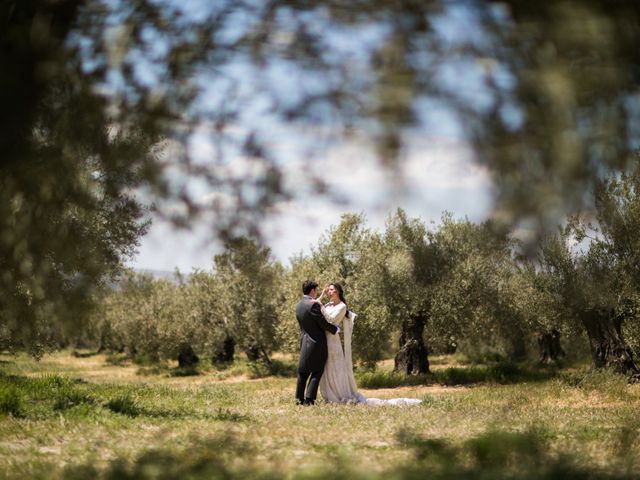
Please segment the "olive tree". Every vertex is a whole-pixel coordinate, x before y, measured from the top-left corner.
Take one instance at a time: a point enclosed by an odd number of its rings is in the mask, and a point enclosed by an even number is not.
[[[635,0],[609,2],[604,0],[540,2],[478,0],[466,2],[404,2],[376,0],[346,4],[332,0],[177,2],[170,0],[6,0],[0,3],[1,105],[0,119],[2,238],[0,246],[0,331],[15,344],[36,345],[49,327],[58,329],[86,318],[75,308],[86,305],[87,293],[119,267],[143,230],[134,190],[150,193],[156,206],[181,224],[203,209],[213,213],[213,231],[225,239],[257,232],[260,221],[275,203],[300,191],[327,193],[319,171],[308,171],[304,188],[284,180],[288,165],[284,146],[273,137],[298,138],[299,158],[323,152],[323,147],[354,139],[377,155],[381,169],[402,170],[405,148],[446,117],[495,181],[497,213],[512,225],[525,218],[542,230],[562,217],[566,209],[583,206],[584,192],[597,183],[602,171],[624,169],[639,132],[638,84],[640,7]],[[202,159],[190,146],[206,136],[211,154]],[[202,201],[191,180],[213,193],[213,201]]]
[[[389,324],[400,330],[394,369],[409,374],[425,373],[429,371],[428,352],[423,339],[424,330],[428,320],[431,306],[430,290],[437,280],[440,264],[437,245],[431,241],[424,224],[418,219],[410,219],[403,210],[399,209],[388,220],[383,237],[384,248],[377,259],[378,267],[368,279],[370,284],[375,285],[380,294],[379,301],[389,318]]]
[[[556,364],[566,354],[560,340],[562,336],[575,336],[579,334],[579,329],[574,322],[566,320],[572,317],[570,312],[560,296],[554,289],[554,273],[547,263],[530,256],[517,259],[513,293],[517,311],[528,331],[535,335],[537,342],[539,355],[538,359],[541,364],[550,365]]]
[[[311,279],[319,283],[319,291],[328,283],[340,283],[343,287],[348,308],[357,314],[353,334],[353,352],[356,360],[370,367],[383,357],[387,350],[390,333],[386,311],[380,300],[380,284],[370,279],[378,273],[376,258],[385,254],[380,236],[372,233],[365,226],[365,219],[363,215],[353,214],[344,214],[337,225],[331,227],[321,237],[308,256],[300,255],[291,259],[291,269],[286,273],[285,290],[286,301],[281,305],[279,330],[282,336],[288,339],[286,343],[291,351],[296,351],[299,347],[299,327],[295,318],[295,306],[302,294],[301,285],[304,280]]]
[[[575,220],[570,224],[578,240],[591,236],[587,253],[580,259],[579,270],[587,278],[584,289],[589,301],[587,310],[581,319],[589,339],[594,367],[611,366],[621,371],[639,374],[633,358],[633,353],[623,336],[623,323],[628,319],[637,324],[638,291],[640,287],[638,269],[640,257],[637,249],[640,244],[637,228],[640,224],[640,167],[637,154],[633,166],[619,175],[612,175],[602,181],[594,192],[595,206],[595,217],[593,222]]]
[[[100,324],[98,328],[101,333],[101,349],[124,352],[131,357],[157,362],[160,358],[161,343],[159,334],[160,322],[165,307],[162,302],[173,301],[174,286],[166,281],[156,281],[150,276],[130,272],[120,282],[117,290],[113,290],[102,298],[101,318],[97,320]]]
[[[185,287],[186,305],[189,315],[193,317],[193,323],[195,327],[195,334],[199,340],[197,344],[201,353],[207,355],[214,364],[223,364],[233,361],[236,343],[232,333],[232,320],[229,315],[229,311],[222,303],[224,286],[220,278],[211,272],[201,271],[196,271],[191,274]]]
[[[227,244],[225,252],[214,257],[214,274],[220,283],[219,295],[217,307],[226,319],[231,337],[250,360],[260,360],[270,363],[269,353],[277,346],[276,326],[278,319],[277,306],[281,299],[281,281],[283,274],[282,266],[271,258],[270,249],[259,244],[254,240],[243,238],[237,238]]]
[[[523,359],[527,353],[527,331],[517,308],[516,293],[518,287],[515,275],[516,271],[513,259],[514,244],[506,230],[489,221],[479,224],[464,220],[455,221],[450,214],[445,214],[439,227],[432,235],[439,248],[442,267],[432,294],[432,334],[453,339],[457,345],[473,353],[488,349],[498,350],[508,357],[515,360]]]
[[[593,368],[610,367],[622,372],[637,373],[632,352],[622,334],[622,324],[627,312],[627,302],[620,287],[620,277],[617,263],[604,244],[599,241],[591,242],[586,252],[576,251],[570,248],[570,228],[566,228],[557,235],[547,239],[542,246],[542,262],[548,278],[547,288],[555,295],[559,297],[559,310],[564,313],[564,321],[579,326],[588,339]]]
[[[369,281],[372,273],[371,268],[375,268],[375,257],[384,254],[377,236],[365,227],[365,219],[364,215],[345,214],[338,225],[332,228],[321,238],[311,254],[311,258],[317,269],[321,287],[331,282],[337,282],[343,286],[348,308],[357,313],[353,334],[353,352],[356,359],[368,367],[374,366],[376,361],[381,359],[386,352],[389,338],[388,321],[385,310],[381,306],[377,284]]]

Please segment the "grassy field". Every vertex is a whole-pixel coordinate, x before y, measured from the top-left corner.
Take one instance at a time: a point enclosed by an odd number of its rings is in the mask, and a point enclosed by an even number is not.
[[[432,359],[434,374],[413,380],[389,374],[390,362],[382,362],[378,372],[357,374],[364,395],[379,398],[414,397],[424,399],[421,405],[411,407],[319,404],[313,407],[294,406],[293,361],[283,356],[271,371],[239,361],[225,370],[204,369],[199,375],[187,376],[173,367],[140,366],[109,356],[60,352],[36,362],[27,356],[0,355],[0,478],[208,479],[212,478],[546,478],[639,478],[640,385],[628,385],[624,378],[605,372],[528,370],[514,365],[461,365],[446,356]]]

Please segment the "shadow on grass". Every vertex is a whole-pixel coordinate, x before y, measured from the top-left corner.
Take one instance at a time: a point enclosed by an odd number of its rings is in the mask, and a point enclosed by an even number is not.
[[[198,376],[203,374],[198,367],[172,367],[166,364],[160,363],[159,364],[148,366],[140,366],[136,371],[136,375],[141,376],[155,376],[178,377]]]
[[[130,357],[123,353],[112,353],[107,356],[105,362],[107,365],[116,366],[126,366],[130,365],[131,361]]]
[[[271,359],[270,362],[240,360],[212,364],[206,361],[193,367],[172,367],[166,362],[151,359],[147,357],[140,356],[132,358],[124,354],[111,354],[106,359],[106,363],[113,366],[125,366],[138,365],[136,376],[154,376],[183,377],[224,373],[228,376],[245,375],[253,379],[264,378],[272,376],[291,378],[295,378],[297,373],[297,363],[290,361],[284,361],[277,359]]]
[[[291,362],[286,362],[274,359],[269,362],[271,363],[259,362],[248,362],[249,374],[250,378],[262,378],[270,376],[287,377],[289,378],[296,377],[297,365]]]
[[[629,394],[628,387],[633,381],[629,376],[616,371],[612,369],[595,369],[579,372],[563,373],[559,376],[560,380],[570,386],[586,392],[598,392],[611,398],[620,400],[627,399]]]
[[[101,470],[90,463],[63,468],[52,466],[32,467],[29,478],[50,478],[112,480],[148,480],[157,479],[168,480],[188,478],[192,480],[217,479],[274,479],[278,478],[309,479],[333,478],[337,479],[378,480],[389,478],[404,480],[427,478],[437,480],[454,479],[467,480],[505,480],[509,479],[538,480],[566,479],[623,480],[637,478],[636,472],[629,467],[632,453],[628,453],[613,461],[607,468],[586,464],[567,452],[553,450],[545,439],[548,435],[543,431],[532,431],[521,433],[495,431],[482,434],[469,440],[455,444],[445,439],[425,438],[410,432],[399,432],[397,439],[411,454],[407,462],[377,472],[354,468],[360,462],[352,462],[345,456],[327,455],[323,467],[302,467],[296,471],[284,471],[275,467],[264,467],[259,454],[251,445],[239,442],[231,433],[207,440],[199,440],[184,448],[149,450],[132,459],[116,458]]]
[[[76,358],[89,358],[97,355],[101,352],[95,351],[80,351],[74,350],[71,355]]]
[[[634,479],[637,474],[628,467],[632,464],[628,455],[615,459],[608,469],[587,465],[568,453],[552,451],[547,439],[550,434],[543,430],[531,430],[526,432],[489,431],[456,446],[447,440],[428,438],[405,432],[398,433],[398,441],[412,450],[415,461],[399,469],[397,478],[416,478],[417,473],[425,474],[425,478],[440,479],[452,478],[463,479],[528,479],[532,480],[553,479]]]
[[[407,375],[396,372],[382,371],[365,372],[356,374],[357,383],[360,387],[373,389],[378,388],[392,388],[402,386],[429,385],[436,384],[449,386],[466,385],[485,383],[508,384],[526,382],[538,382],[555,378],[558,374],[556,369],[548,368],[525,368],[513,363],[499,363],[493,365],[462,367],[464,368],[454,367],[434,371],[428,374],[418,375]]]
[[[178,367],[170,369],[169,375],[173,377],[181,377],[198,376],[202,374],[197,367]]]
[[[116,387],[116,392],[107,394],[100,387],[81,380],[71,379],[53,375],[34,378],[0,374],[0,417],[9,416],[16,418],[35,420],[42,420],[72,411],[75,416],[103,414],[110,412],[132,418],[140,417],[174,419],[202,419],[215,421],[238,422],[250,420],[250,417],[236,413],[230,410],[218,408],[210,412],[203,412],[190,409],[182,405],[174,409],[145,405],[138,400],[136,394],[128,386]]]
[[[105,408],[115,413],[127,416],[131,418],[142,417],[175,419],[196,418],[216,421],[235,422],[242,422],[250,420],[250,417],[233,412],[228,409],[219,408],[211,412],[198,412],[187,410],[179,410],[165,409],[142,406],[130,395],[124,394],[115,397],[108,401],[104,404]]]
[[[86,381],[78,379],[69,379],[53,375],[47,375],[35,378],[0,374],[0,414],[6,414],[21,418],[41,418],[56,412],[60,412],[81,405],[93,406],[97,404],[95,398],[85,390]]]

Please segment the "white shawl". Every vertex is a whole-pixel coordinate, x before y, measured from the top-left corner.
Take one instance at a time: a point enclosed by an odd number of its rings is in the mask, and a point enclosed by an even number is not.
[[[351,347],[352,339],[353,325],[356,318],[357,314],[352,311],[349,311],[348,315],[346,315],[343,321],[344,333],[344,352],[347,370],[350,374],[347,375],[353,391],[356,392],[357,388],[353,373],[352,350],[352,345]]]

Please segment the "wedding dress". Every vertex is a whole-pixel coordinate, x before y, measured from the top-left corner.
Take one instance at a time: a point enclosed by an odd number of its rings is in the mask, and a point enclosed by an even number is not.
[[[344,342],[344,350],[339,335],[326,332],[327,338],[328,356],[324,372],[321,378],[319,386],[322,397],[328,402],[335,403],[358,403],[374,405],[390,404],[395,405],[412,405],[421,403],[420,399],[406,398],[398,398],[385,400],[374,398],[367,398],[358,392],[353,372],[351,341],[354,320],[358,316],[351,311],[346,316],[347,306],[341,302],[336,304],[331,303],[324,305],[321,309],[324,316],[328,322],[338,326],[342,323]]]

